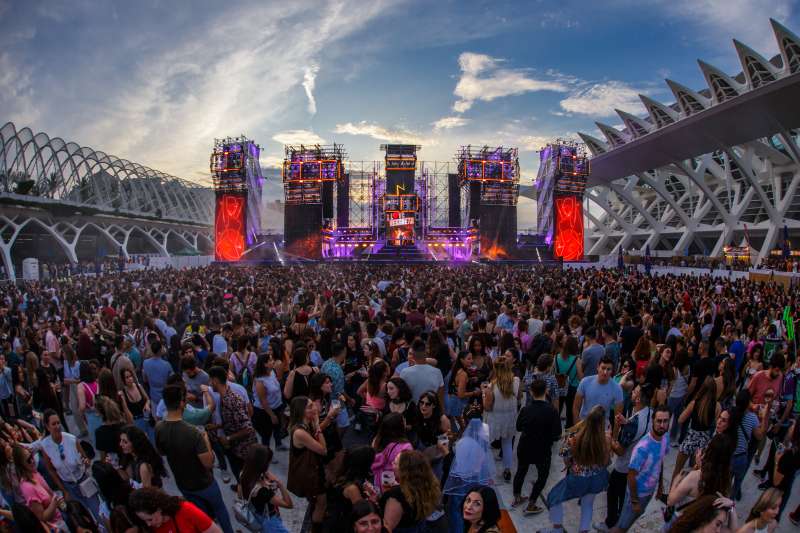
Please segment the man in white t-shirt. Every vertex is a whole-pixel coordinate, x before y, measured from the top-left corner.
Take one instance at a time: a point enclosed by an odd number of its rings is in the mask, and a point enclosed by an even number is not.
[[[415,364],[407,367],[398,374],[408,385],[411,390],[413,400],[418,402],[421,395],[428,391],[434,391],[439,397],[440,405],[444,405],[443,400],[443,378],[440,370],[428,363],[425,343],[420,339],[416,339],[412,344],[413,355]]]

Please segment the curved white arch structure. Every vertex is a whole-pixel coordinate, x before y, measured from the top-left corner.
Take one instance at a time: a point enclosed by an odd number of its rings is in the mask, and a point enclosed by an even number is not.
[[[18,130],[10,121],[0,128],[0,256],[8,278],[16,276],[11,252],[18,238],[26,228],[41,227],[55,242],[70,262],[79,261],[77,249],[81,234],[88,228],[95,230],[109,246],[117,249],[127,258],[130,252],[131,235],[140,235],[156,253],[166,257],[178,251],[200,252],[199,242],[213,243],[214,194],[211,189],[115,156],[25,128]]]
[[[797,97],[800,92],[800,38],[774,20],[770,21],[781,53],[769,60],[735,39],[734,46],[743,70],[734,77],[705,62],[697,61],[708,87],[696,91],[672,80],[665,80],[676,101],[667,105],[640,94],[645,113],[642,117],[618,110],[620,126],[597,123],[600,137],[578,133],[594,157],[587,196],[595,206],[587,214],[586,249],[592,254],[615,253],[619,247],[643,252],[647,246],[660,255],[693,253],[717,256],[726,245],[743,245],[746,234],[761,259],[778,245],[785,225],[795,238],[800,237],[800,195],[796,194],[800,179],[800,108]]]

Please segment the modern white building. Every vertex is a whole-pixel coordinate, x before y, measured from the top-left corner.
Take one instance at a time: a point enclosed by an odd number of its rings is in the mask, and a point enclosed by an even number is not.
[[[596,123],[603,137],[579,133],[593,155],[592,170],[586,195],[586,254],[613,254],[619,249],[642,252],[648,246],[655,255],[695,255],[719,256],[725,246],[752,246],[761,258],[782,245],[785,226],[795,249],[800,247],[800,129],[800,38],[772,19],[771,23],[781,53],[768,60],[746,45],[734,40],[735,49],[742,65],[742,72],[732,76],[703,61],[698,62],[708,87],[694,90],[671,80],[665,80],[676,101],[664,104],[641,94],[645,115],[639,116],[617,110],[622,126]]]

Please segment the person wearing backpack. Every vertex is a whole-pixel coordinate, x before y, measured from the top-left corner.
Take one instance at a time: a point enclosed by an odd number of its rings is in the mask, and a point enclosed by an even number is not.
[[[252,382],[257,360],[257,356],[253,350],[250,340],[245,337],[238,337],[234,344],[235,347],[230,356],[230,365],[235,377],[235,381],[249,391],[252,389]]]
[[[578,343],[575,337],[571,336],[566,339],[562,348],[559,354],[555,359],[554,369],[559,391],[559,415],[566,405],[566,427],[572,427],[574,423],[573,405],[578,386],[583,377],[581,367],[577,364],[578,358]]]
[[[627,419],[621,414],[617,415],[617,422],[616,427],[620,429],[612,440],[611,447],[616,456],[609,480],[607,492],[607,515],[605,521],[594,525],[595,529],[599,531],[608,531],[617,524],[623,506],[627,485],[628,467],[632,450],[637,442],[648,432],[651,418],[651,404],[653,389],[650,384],[643,384],[635,387],[631,393],[633,404],[633,414]]]

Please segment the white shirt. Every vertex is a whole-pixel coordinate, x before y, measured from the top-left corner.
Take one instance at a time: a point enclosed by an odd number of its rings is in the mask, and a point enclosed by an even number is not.
[[[540,333],[541,333],[543,326],[543,322],[539,319],[533,318],[528,319],[528,332],[527,330],[528,335],[534,337]]]
[[[60,445],[54,442],[50,435],[32,443],[28,446],[30,451],[42,452],[46,453],[61,480],[67,482],[76,483],[82,479],[86,473],[86,468],[77,449],[77,440],[75,436],[69,433],[62,432],[62,441]]]

